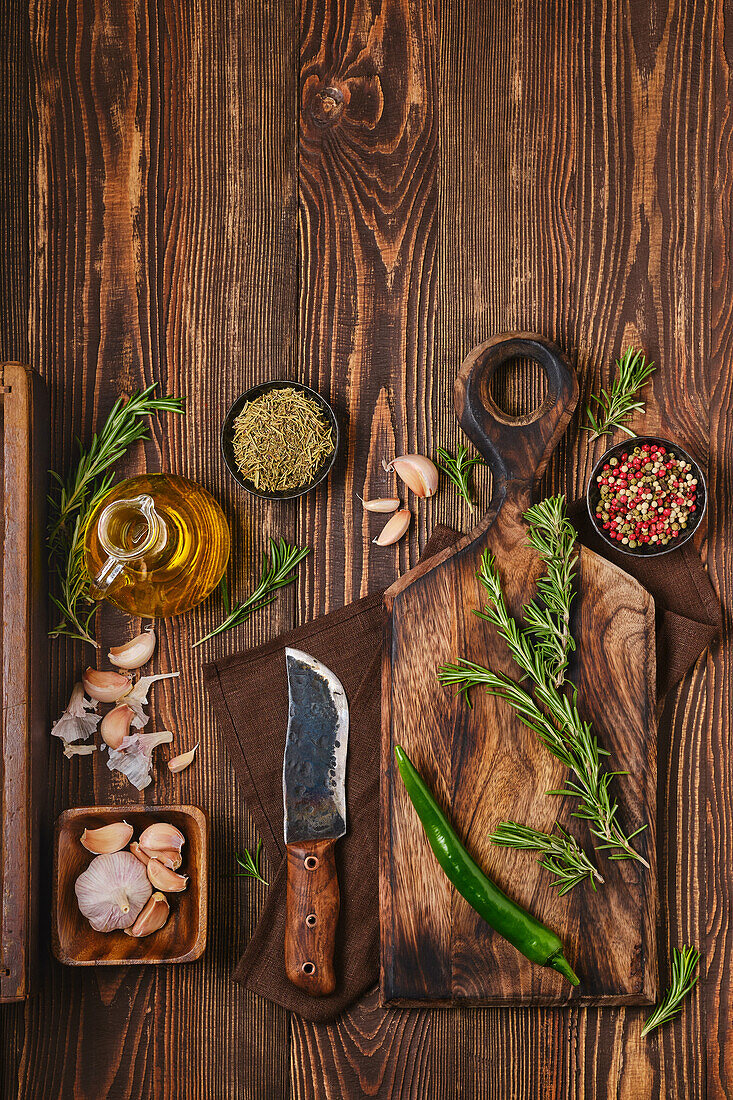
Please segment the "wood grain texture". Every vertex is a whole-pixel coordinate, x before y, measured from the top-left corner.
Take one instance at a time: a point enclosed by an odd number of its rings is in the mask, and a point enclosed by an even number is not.
[[[217,923],[207,954],[187,975],[151,971],[91,982],[46,961],[40,998],[0,1010],[0,1094],[15,1097],[181,1096],[181,1083],[191,1097],[381,1097],[592,1100],[731,1095],[730,876],[730,504],[731,100],[732,20],[728,0],[672,0],[660,5],[628,0],[467,4],[447,0],[435,8],[433,99],[416,109],[441,136],[431,263],[410,275],[418,327],[408,325],[409,369],[374,352],[360,402],[347,386],[351,332],[340,325],[339,410],[349,429],[349,449],[331,484],[342,483],[350,454],[363,465],[352,488],[381,496],[380,458],[400,446],[428,449],[460,440],[449,391],[467,349],[511,327],[540,331],[561,343],[579,370],[582,408],[592,388],[610,380],[613,356],[634,339],[660,364],[643,427],[663,426],[704,462],[711,437],[708,561],[726,609],[726,647],[698,666],[666,706],[660,728],[660,958],[681,941],[706,943],[703,984],[672,1028],[642,1041],[640,1009],[380,1011],[373,996],[328,1029],[293,1022],[290,1045],[284,1013],[240,991],[228,977],[253,927],[265,888],[221,877],[254,836],[192,665],[176,695],[160,692],[158,717],[204,738],[202,764],[161,784],[161,799],[179,797],[210,809]],[[14,155],[3,155],[1,340],[6,356],[33,362],[52,384],[56,465],[67,468],[75,433],[89,434],[119,391],[152,378],[192,396],[187,419],[157,431],[144,452],[149,469],[172,462],[213,489],[231,510],[236,497],[216,454],[217,413],[247,385],[275,373],[297,377],[296,176],[299,34],[293,5],[216,2],[197,12],[175,2],[114,5],[114,20],[100,4],[7,0],[2,119]],[[350,490],[327,516],[324,499],[276,512],[249,504],[235,524],[233,588],[242,590],[265,535],[313,531],[320,545],[318,571],[306,571],[297,600],[298,619],[387,582],[417,558],[417,543],[437,518],[468,529],[468,508],[448,489],[419,511],[408,551],[371,551],[372,524],[352,508]],[[128,798],[129,788],[52,757],[49,808]],[[576,494],[598,453],[572,427],[550,465],[544,485]],[[293,622],[294,604],[288,593],[262,617],[206,649],[206,657],[273,637]],[[353,264],[339,294],[331,263],[315,272],[330,291],[312,303],[326,332],[337,303],[370,293]],[[309,24],[340,52],[356,6],[304,3]],[[99,323],[118,297],[135,300],[143,339],[133,356],[126,330],[106,321],[105,355],[100,355]],[[79,667],[80,651],[55,646],[51,673],[51,706],[60,713]],[[349,238],[348,171],[337,177],[340,218],[320,217],[322,232]],[[521,409],[538,402],[537,377],[529,374],[502,396]],[[163,638],[162,667],[189,661],[186,631]],[[379,58],[381,11],[363,5],[362,35]],[[135,279],[122,279],[113,260],[116,225],[119,249],[137,263]],[[425,13],[419,9],[411,33],[413,55],[424,57]],[[197,632],[213,620],[214,602],[186,629]],[[369,226],[391,216],[375,197]],[[102,282],[100,226],[110,217]],[[488,502],[488,477],[478,473],[479,501]],[[125,108],[121,88],[138,101],[134,113]],[[134,230],[124,228],[126,194]],[[327,397],[330,366],[319,367]]]
[[[40,375],[19,363],[0,363],[0,433],[2,440],[0,515],[2,550],[0,561],[2,700],[2,721],[0,729],[0,992],[0,1002],[21,1000],[29,995],[37,981],[39,948],[39,866],[42,811],[46,798],[47,699],[46,692],[48,653],[46,606],[46,571],[42,532],[45,528],[48,455],[48,396]]]
[[[153,423],[149,444],[132,452],[119,474],[171,469],[201,482],[222,503],[233,528],[230,588],[237,596],[249,590],[269,533],[295,540],[296,508],[274,512],[245,500],[220,461],[218,431],[228,406],[244,389],[274,373],[290,373],[295,364],[296,238],[295,162],[297,47],[293,10],[276,3],[156,4],[40,3],[28,8],[32,87],[32,226],[31,361],[47,379],[51,393],[55,468],[67,470],[76,434],[88,440],[118,395],[155,380],[164,391],[187,396],[187,416]],[[257,842],[206,698],[199,669],[205,659],[275,635],[293,624],[294,596],[288,591],[266,615],[192,653],[189,645],[222,615],[218,598],[162,629],[152,671],[181,670],[181,680],[154,688],[151,727],[174,730],[172,753],[202,741],[195,764],[179,776],[169,775],[160,749],[155,781],[145,797],[202,806],[211,817],[211,905],[216,911],[205,956],[187,967],[138,968],[92,976],[53,963],[45,953],[43,987],[17,1025],[3,1015],[2,1095],[33,1097],[176,1097],[241,1097],[274,1100],[287,1095],[288,1057],[286,1013],[247,994],[230,979],[264,900],[264,887],[225,877],[234,867],[234,853]],[[64,761],[57,747],[49,756],[47,809],[52,820],[67,806],[128,802],[135,791],[101,761]],[[52,651],[49,705],[54,718],[61,712],[86,655],[81,647],[55,642]],[[137,633],[138,623],[104,611],[97,625],[105,649]],[[43,907],[45,943],[50,943],[50,890]]]
[[[335,839],[309,842],[292,842],[287,845],[287,916],[284,951],[286,972],[290,981],[314,996],[323,996],[334,992],[336,985],[334,966],[334,948],[340,904],[339,886],[335,861]]]
[[[573,633],[578,645],[569,677],[577,684],[580,711],[610,754],[609,768],[626,774],[614,790],[627,834],[645,828],[636,845],[652,868],[596,860],[608,884],[594,893],[588,885],[561,899],[536,861],[494,846],[489,838],[500,821],[511,820],[550,830],[556,818],[578,835],[571,799],[561,807],[544,793],[563,787],[565,771],[503,701],[478,690],[471,693],[471,705],[437,681],[437,668],[461,657],[517,678],[507,647],[494,629],[472,613],[486,601],[476,577],[484,550],[493,553],[510,613],[520,619],[522,606],[533,594],[542,563],[527,543],[523,513],[531,501],[533,489],[573,411],[578,390],[572,372],[553,346],[515,334],[483,344],[468,354],[456,383],[456,408],[461,425],[490,465],[495,490],[487,516],[454,548],[420,565],[389,588],[385,598],[391,617],[384,636],[380,878],[381,991],[387,1003],[651,1003],[656,995],[656,886],[655,863],[656,782],[654,604],[638,583],[584,547],[579,553]],[[512,897],[560,935],[582,985],[573,991],[553,972],[533,965],[493,932],[449,883],[433,857],[392,758],[399,743],[440,801],[475,860]],[[502,357],[520,352],[538,358],[548,376],[548,396],[537,417],[510,424],[489,398],[488,384]],[[592,847],[592,835],[582,832],[580,844]]]

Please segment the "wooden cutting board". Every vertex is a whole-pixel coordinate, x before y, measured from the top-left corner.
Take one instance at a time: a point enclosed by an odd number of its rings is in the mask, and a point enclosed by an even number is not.
[[[651,598],[634,579],[590,551],[580,547],[572,628],[578,645],[569,673],[578,688],[580,713],[591,721],[613,769],[627,772],[611,784],[627,835],[646,823],[634,844],[651,866],[596,857],[605,882],[596,893],[585,883],[560,899],[532,854],[496,847],[487,839],[501,820],[513,820],[550,831],[557,817],[591,851],[591,837],[584,822],[572,819],[572,801],[545,793],[562,785],[566,772],[503,702],[474,689],[473,709],[436,679],[438,665],[463,657],[518,678],[505,646],[492,626],[472,613],[486,601],[476,575],[483,550],[494,552],[511,612],[517,616],[534,593],[541,562],[527,546],[523,513],[531,502],[535,486],[577,403],[577,381],[560,349],[542,337],[514,332],[476,347],[463,364],[454,390],[459,423],[491,466],[494,490],[490,509],[480,524],[454,547],[412,570],[386,592],[388,615],[384,655],[380,865],[381,992],[384,1004],[628,1004],[652,1002],[656,996],[656,930],[657,890],[655,857],[656,755],[654,606]],[[489,928],[448,882],[432,853],[394,765],[393,745],[401,743],[440,800],[476,861],[506,892],[561,936],[567,957],[582,981],[575,991],[555,972],[532,964]],[[536,359],[547,376],[548,396],[536,414],[518,421],[503,414],[490,396],[490,380],[501,364],[518,357]]]
[[[48,772],[49,728],[47,718],[48,669],[48,642],[46,621],[47,591],[45,564],[45,537],[49,426],[47,390],[39,374],[20,363],[0,363],[0,433],[2,437],[2,473],[0,477],[0,527],[2,532],[0,562],[2,682],[2,720],[0,734],[0,1003],[22,1000],[30,994],[38,961],[37,927],[39,918],[38,859],[42,830],[41,811]]]

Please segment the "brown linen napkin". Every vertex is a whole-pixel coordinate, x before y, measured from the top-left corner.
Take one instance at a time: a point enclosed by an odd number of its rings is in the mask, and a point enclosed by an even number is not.
[[[384,619],[381,594],[374,594],[307,624],[273,642],[205,667],[205,680],[249,808],[272,864],[278,869],[253,936],[233,975],[247,988],[316,1023],[331,1020],[378,981],[378,854],[381,644]],[[347,834],[335,848],[341,895],[341,907],[336,946],[337,992],[327,998],[313,999],[289,983],[284,971],[285,889],[282,789],[282,765],[288,709],[288,695],[284,651],[287,645],[305,650],[331,668],[344,685],[350,708],[350,732],[347,765]],[[569,510],[583,542],[615,562],[642,582],[656,600],[661,695],[679,680],[720,630],[720,608],[697,553],[690,545],[658,559],[633,559],[611,552],[592,530],[582,501]],[[461,536],[443,526],[436,528],[422,556],[436,554]]]

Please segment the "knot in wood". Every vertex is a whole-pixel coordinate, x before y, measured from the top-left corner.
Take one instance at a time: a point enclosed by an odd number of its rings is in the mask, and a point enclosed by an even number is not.
[[[332,126],[342,115],[345,101],[343,93],[337,88],[333,86],[318,87],[312,95],[309,106],[309,112],[314,122],[321,127]]]

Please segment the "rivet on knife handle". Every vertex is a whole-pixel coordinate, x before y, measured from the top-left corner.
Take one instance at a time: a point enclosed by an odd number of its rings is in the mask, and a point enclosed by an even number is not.
[[[334,952],[335,936],[339,913],[340,899],[334,856],[335,840],[316,841],[287,844],[287,910],[285,944],[285,964],[287,977],[293,984],[314,996],[325,996],[335,991]]]

